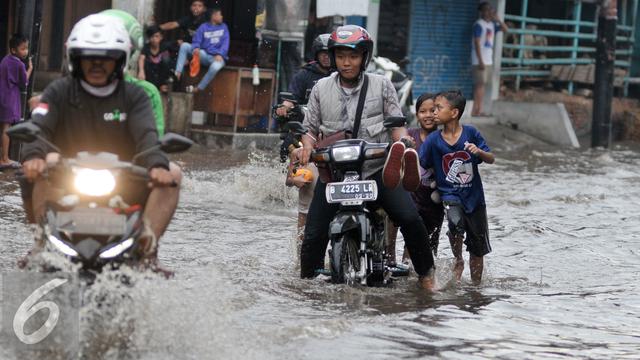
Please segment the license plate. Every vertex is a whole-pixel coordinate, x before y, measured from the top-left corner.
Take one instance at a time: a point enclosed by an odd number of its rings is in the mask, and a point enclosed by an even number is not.
[[[344,182],[332,183],[328,183],[326,190],[326,198],[329,203],[347,203],[351,202],[355,203],[359,203],[363,201],[374,201],[377,199],[378,191],[376,182],[371,180],[367,181]]]
[[[60,231],[68,231],[72,233],[79,234],[110,235],[120,235],[124,233],[126,224],[126,216],[114,213],[109,209],[86,209],[81,210],[76,210],[69,212],[57,212],[57,229]]]

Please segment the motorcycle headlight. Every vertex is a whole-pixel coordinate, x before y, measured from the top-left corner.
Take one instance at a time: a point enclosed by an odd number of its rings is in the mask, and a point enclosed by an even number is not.
[[[58,239],[53,235],[48,235],[48,239],[50,243],[54,245],[56,248],[64,254],[69,256],[76,257],[78,256],[78,252],[72,248],[64,242]]]
[[[132,246],[134,242],[133,238],[129,238],[124,241],[100,253],[99,257],[103,259],[108,259],[113,258],[121,254]]]
[[[361,149],[360,146],[348,146],[344,147],[338,147],[332,149],[332,156],[336,162],[340,162],[353,161],[359,159]]]
[[[98,170],[83,168],[77,168],[75,172],[74,186],[79,193],[90,196],[96,196],[96,197],[108,195],[114,190],[116,182],[113,174],[108,170]]]

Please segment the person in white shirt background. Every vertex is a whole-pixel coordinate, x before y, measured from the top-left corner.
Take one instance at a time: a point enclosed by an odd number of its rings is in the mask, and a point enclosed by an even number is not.
[[[494,42],[496,31],[508,32],[508,28],[506,24],[498,18],[495,10],[491,4],[487,2],[481,2],[478,8],[479,14],[479,19],[473,24],[472,63],[473,73],[474,91],[473,95],[474,99],[472,112],[472,116],[485,116],[482,110],[484,96],[486,84],[491,78],[493,67],[493,56]]]

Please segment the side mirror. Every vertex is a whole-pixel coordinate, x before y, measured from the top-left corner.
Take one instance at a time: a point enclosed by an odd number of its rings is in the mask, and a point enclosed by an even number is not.
[[[287,123],[287,127],[289,131],[293,133],[298,135],[302,135],[307,134],[308,130],[302,123],[295,121],[291,121]]]
[[[193,145],[193,141],[183,136],[173,133],[166,133],[160,140],[160,149],[167,153],[174,153],[183,152],[189,149]]]
[[[28,143],[33,142],[37,140],[40,134],[40,128],[32,122],[24,122],[14,126],[7,130],[7,135],[13,140]]]
[[[388,129],[391,128],[402,127],[406,125],[407,121],[406,122],[406,117],[402,116],[394,117],[396,116],[392,117],[389,117],[385,119],[383,123],[384,127]]]

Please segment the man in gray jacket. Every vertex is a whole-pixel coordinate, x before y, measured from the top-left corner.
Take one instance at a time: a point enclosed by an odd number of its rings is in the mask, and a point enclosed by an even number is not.
[[[340,27],[333,32],[329,41],[329,50],[331,61],[337,71],[330,76],[320,80],[312,90],[305,114],[304,123],[312,136],[303,136],[303,148],[296,155],[303,165],[308,162],[317,137],[321,133],[327,136],[346,129],[353,129],[359,93],[363,83],[364,76],[368,76],[368,86],[358,134],[358,138],[371,142],[383,142],[396,141],[406,135],[406,128],[387,130],[382,123],[386,117],[402,115],[395,90],[390,80],[382,76],[373,74],[365,74],[364,71],[372,55],[373,43],[367,31],[359,26],[348,25]],[[394,173],[399,173],[405,146],[398,142],[393,144],[389,160],[395,156],[395,166],[387,166],[383,174],[384,160],[367,162],[363,170],[363,177],[376,180],[380,189],[378,201],[393,221],[400,226],[416,272],[419,276],[419,284],[426,289],[432,290],[434,286],[434,259],[427,242],[427,233],[408,192],[397,186],[400,175],[388,177],[389,167]],[[316,270],[323,268],[323,260],[328,241],[326,234],[331,220],[337,211],[337,205],[327,203],[325,196],[326,184],[319,181],[316,186],[313,199],[308,213],[306,227],[301,252],[301,278],[309,278],[315,276]]]

